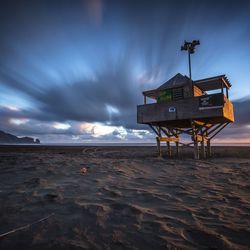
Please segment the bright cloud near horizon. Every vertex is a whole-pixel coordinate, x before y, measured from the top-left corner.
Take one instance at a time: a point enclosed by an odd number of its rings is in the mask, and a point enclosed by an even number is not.
[[[187,55],[179,49],[184,40],[200,39],[201,44],[192,57],[193,79],[199,79],[222,74],[226,74],[233,86],[230,92],[230,97],[235,106],[236,122],[225,129],[217,141],[250,142],[250,90],[249,86],[250,52],[250,2],[241,0],[223,1],[167,1],[137,1],[83,0],[67,1],[63,0],[39,1],[10,0],[0,2],[0,130],[20,136],[31,136],[39,138],[43,142],[153,142],[155,137],[150,128],[136,123],[136,105],[143,103],[141,91],[156,88],[177,73],[188,74]]]

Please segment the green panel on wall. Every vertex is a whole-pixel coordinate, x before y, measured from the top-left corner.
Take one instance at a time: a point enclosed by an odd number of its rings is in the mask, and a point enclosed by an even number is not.
[[[157,102],[167,102],[172,100],[172,90],[164,90],[160,92],[157,99]]]

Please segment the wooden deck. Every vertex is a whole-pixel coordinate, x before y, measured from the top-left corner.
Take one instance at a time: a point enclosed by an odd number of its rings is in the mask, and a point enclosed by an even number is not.
[[[143,124],[148,124],[162,126],[171,126],[183,128],[190,127],[190,119],[194,120],[198,120],[204,122],[204,123],[208,122],[211,124],[230,122],[234,122],[234,116],[233,107],[232,103],[228,100],[226,96],[222,94],[214,94],[212,95],[202,96],[203,97],[209,97],[216,98],[216,104],[211,106],[205,107],[201,106],[201,96],[200,96],[192,97],[181,100],[162,103],[156,103],[141,105],[137,105],[137,122]]]

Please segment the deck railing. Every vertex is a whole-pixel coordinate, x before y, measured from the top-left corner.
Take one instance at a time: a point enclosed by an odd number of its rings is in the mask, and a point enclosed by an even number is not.
[[[137,117],[138,123],[149,123],[154,122],[169,121],[191,119],[196,119],[220,117],[224,117],[224,107],[227,111],[227,117],[233,116],[232,105],[231,103],[223,93],[217,93],[215,94],[205,95],[187,98],[182,100],[172,101],[157,103],[146,104],[137,106]]]

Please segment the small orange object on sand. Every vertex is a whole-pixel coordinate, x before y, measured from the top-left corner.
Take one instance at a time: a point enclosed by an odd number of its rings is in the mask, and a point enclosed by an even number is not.
[[[83,174],[87,173],[87,168],[86,167],[82,167],[80,170],[81,174]]]

